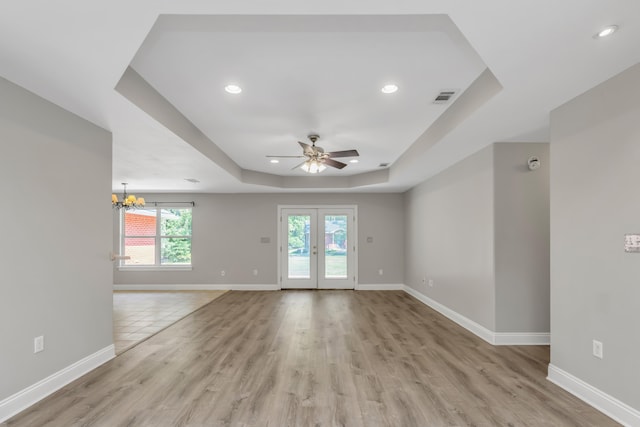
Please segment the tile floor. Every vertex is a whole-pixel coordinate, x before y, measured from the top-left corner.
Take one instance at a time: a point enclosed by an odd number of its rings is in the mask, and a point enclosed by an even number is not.
[[[114,340],[116,354],[120,354],[207,304],[225,293],[227,291],[114,291],[113,298]]]

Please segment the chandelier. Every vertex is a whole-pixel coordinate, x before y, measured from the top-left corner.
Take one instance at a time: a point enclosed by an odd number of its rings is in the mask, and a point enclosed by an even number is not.
[[[313,158],[311,158],[307,160],[299,167],[303,170],[308,173],[315,174],[323,171],[327,168],[326,167],[323,162],[319,159]]]
[[[122,198],[122,200],[119,200],[116,194],[112,194],[112,207],[116,209],[120,209],[124,208],[126,210],[144,207],[145,201],[143,197],[138,198],[134,195],[128,195],[126,189],[127,183],[122,183],[124,188]]]

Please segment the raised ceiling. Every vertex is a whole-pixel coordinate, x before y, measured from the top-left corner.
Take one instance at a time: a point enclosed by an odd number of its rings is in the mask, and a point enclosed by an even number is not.
[[[284,159],[278,164],[270,164],[266,155],[298,155],[302,152],[296,141],[308,142],[306,136],[310,133],[321,134],[320,145],[331,151],[357,148],[360,152],[359,163],[341,170],[329,169],[322,175],[347,175],[376,170],[380,163],[393,163],[447,108],[448,104],[433,104],[434,99],[443,88],[464,92],[486,67],[446,15],[410,16],[206,16],[160,16],[130,66],[138,73],[242,168],[279,175],[304,175],[300,168],[292,169],[301,159]],[[396,83],[401,89],[393,94],[383,94],[380,89],[388,82]],[[241,85],[243,92],[238,95],[227,94],[223,88],[230,83]]]
[[[25,0],[4,4],[0,20],[0,75],[114,133],[113,188],[128,180],[131,190],[218,192],[291,191],[404,191],[490,143],[506,141],[548,142],[549,111],[619,72],[640,61],[640,2],[613,0],[594,2],[567,0],[552,3],[460,0],[383,2],[369,1],[306,3],[284,0],[274,4],[247,0],[223,5],[208,1],[85,2],[80,0],[55,2]],[[297,143],[310,132],[321,133],[320,145],[329,150],[359,149],[360,163],[316,177],[302,176],[287,159],[274,166],[266,161],[266,154],[298,154]],[[440,89],[457,89],[459,94],[450,105],[433,105],[432,100]],[[608,24],[619,24],[620,30],[607,39],[596,40],[591,36]],[[231,80],[243,86],[243,93],[233,97],[222,90]],[[394,95],[382,95],[379,87],[393,80],[401,89]],[[378,168],[380,162],[392,163],[385,171]],[[184,178],[197,178],[195,185]]]

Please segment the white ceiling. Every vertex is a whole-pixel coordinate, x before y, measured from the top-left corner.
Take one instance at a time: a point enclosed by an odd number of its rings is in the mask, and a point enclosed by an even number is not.
[[[296,141],[308,142],[306,135],[319,132],[321,139],[318,143],[329,151],[357,148],[361,153],[360,162],[342,170],[328,169],[323,175],[344,175],[375,170],[379,164],[393,162],[428,128],[447,106],[433,104],[434,97],[443,89],[454,88],[464,91],[486,67],[446,16],[369,16],[329,17],[296,16],[202,17],[174,15],[163,17],[154,27],[132,62],[133,68],[240,166],[245,169],[284,175],[305,174],[301,169],[291,170],[301,159],[282,160],[277,166],[270,163],[265,155],[300,155],[302,150]],[[401,89],[395,94],[385,95],[379,90],[388,82],[396,83]],[[237,83],[244,89],[240,95],[230,95],[223,90],[228,83]]]
[[[0,19],[0,75],[114,133],[113,186],[127,180],[134,191],[246,192],[300,191],[302,186],[318,191],[403,191],[487,145],[499,141],[547,141],[550,110],[640,61],[640,2],[628,0],[587,1],[581,0],[541,1],[474,0],[442,1],[407,0],[396,2],[369,0],[310,2],[280,0],[277,4],[247,0],[224,4],[207,1],[112,1],[106,2],[27,0],[3,3]],[[320,145],[331,151],[358,148],[361,162],[339,171],[327,171],[316,180],[296,178],[303,172],[290,171],[295,159],[273,165],[266,162],[265,154],[298,155],[297,140],[303,140],[309,132],[321,133]],[[204,135],[198,143],[114,90],[129,65]],[[430,103],[440,89],[458,88],[461,93],[453,105],[437,106]],[[486,67],[499,90],[484,90],[480,83],[465,91]],[[608,24],[619,24],[620,30],[608,39],[595,40],[592,35]],[[243,93],[233,98],[221,89],[231,80],[243,86]],[[391,97],[379,93],[380,87],[393,80],[401,89]],[[217,145],[232,162],[223,163],[203,143]],[[391,167],[371,180],[364,173],[377,170],[380,162],[392,162]],[[201,183],[186,182],[184,178],[197,178]]]

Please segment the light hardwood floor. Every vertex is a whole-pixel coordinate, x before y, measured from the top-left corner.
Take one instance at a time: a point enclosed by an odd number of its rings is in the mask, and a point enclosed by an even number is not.
[[[618,424],[545,379],[549,356],[548,347],[493,347],[401,291],[282,291],[278,292],[230,292],[73,383],[7,422],[8,426],[421,426],[609,426]]]

